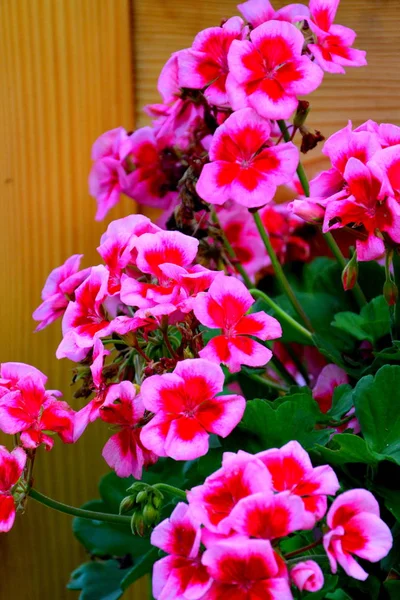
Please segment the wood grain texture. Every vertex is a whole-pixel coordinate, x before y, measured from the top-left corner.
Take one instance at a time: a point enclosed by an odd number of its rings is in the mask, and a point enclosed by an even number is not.
[[[72,365],[67,361],[57,361],[54,354],[60,338],[58,325],[33,335],[34,324],[30,315],[39,302],[42,285],[50,270],[61,263],[72,253],[85,253],[84,266],[100,262],[95,249],[107,224],[94,222],[95,202],[88,196],[87,185],[91,145],[102,132],[122,124],[131,129],[134,123],[130,5],[128,0],[0,0],[0,128],[2,141],[0,153],[0,199],[2,226],[0,241],[0,312],[1,332],[0,361],[13,360],[32,363],[49,374],[49,386],[63,390],[66,400],[71,401],[72,393],[69,386]],[[64,589],[71,571],[85,559],[83,550],[72,535],[70,518],[43,508],[31,501],[25,516],[20,518],[11,533],[0,537],[0,597],[18,600],[59,600],[77,598],[78,594]],[[78,505],[96,495],[99,476],[108,470],[100,454],[106,435],[104,424],[95,423],[75,446],[64,447],[58,439],[52,452],[38,457],[35,479],[38,489],[62,501]],[[113,211],[112,220],[135,210],[132,201],[126,200]],[[126,597],[141,599],[146,596],[142,585]]]
[[[70,401],[69,385],[71,364],[66,361],[57,362],[53,354],[61,336],[57,325],[34,336],[30,314],[39,301],[42,284],[49,271],[74,252],[85,253],[85,266],[98,261],[95,250],[106,223],[94,223],[95,207],[87,192],[87,176],[90,166],[90,146],[101,132],[119,125],[129,128],[149,122],[140,110],[145,104],[159,101],[156,85],[161,66],[173,51],[190,45],[198,30],[219,23],[222,18],[237,14],[233,0],[0,0],[0,130],[3,138],[0,153],[0,204],[3,228],[0,238],[0,317],[2,336],[0,360],[29,361],[48,373],[51,386],[62,390]],[[400,124],[400,80],[399,57],[400,25],[399,0],[342,0],[337,21],[358,31],[357,47],[368,50],[369,68],[349,69],[346,76],[326,76],[323,86],[312,97],[313,111],[309,123],[327,135],[344,126],[350,117],[357,125],[368,118]],[[11,534],[0,537],[0,597],[22,600],[65,600],[78,596],[64,589],[70,571],[84,559],[82,549],[72,537],[69,518],[31,503],[27,515],[20,519]],[[107,470],[100,453],[106,430],[96,423],[74,447],[63,447],[59,442],[53,451],[38,462],[36,480],[39,489],[61,500],[78,504],[95,495],[99,475]],[[109,214],[108,221],[132,212],[132,203],[127,199]],[[140,585],[125,597],[146,600],[145,587]],[[321,164],[320,151],[315,151],[306,158],[313,169]],[[135,98],[133,103],[131,46],[134,50]],[[133,7],[133,32],[129,18],[130,2]],[[285,2],[274,1],[277,8]]]

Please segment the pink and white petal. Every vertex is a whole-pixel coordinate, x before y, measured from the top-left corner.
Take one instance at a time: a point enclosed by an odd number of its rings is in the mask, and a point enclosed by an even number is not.
[[[274,318],[262,311],[243,316],[237,323],[235,326],[235,333],[238,335],[252,335],[264,340],[272,340],[280,338],[282,335],[282,329],[280,323]]]
[[[229,339],[228,344],[231,355],[230,359],[226,364],[231,372],[236,372],[231,370],[232,368],[236,370],[236,364],[245,365],[253,367],[260,367],[266,365],[270,360],[272,356],[272,352],[270,350],[259,343],[246,336],[237,336]]]
[[[234,76],[232,71],[230,72],[227,77],[225,85],[228,97],[232,110],[238,111],[239,110],[250,106],[246,92],[244,84],[237,81]]]
[[[222,205],[228,200],[232,198],[232,184],[238,172],[238,166],[229,162],[217,161],[218,162],[207,163],[203,168],[199,179],[196,185],[196,190],[200,197],[207,202],[218,205]]]
[[[361,547],[353,549],[352,552],[356,555],[371,562],[377,562],[386,556],[392,547],[393,543],[393,537],[389,528],[384,521],[374,514],[363,512],[352,517],[347,523],[345,528],[346,532],[342,542],[345,547],[347,534],[351,539],[351,546],[354,539],[359,535]]]
[[[289,119],[297,108],[298,101],[295,95],[286,93],[281,87],[277,88],[278,84],[272,80],[268,80],[267,83],[263,82],[262,86],[248,96],[248,103],[262,116],[269,119]]]
[[[346,573],[346,574],[355,579],[363,581],[367,579],[369,575],[360,565],[353,557],[352,555],[348,553],[343,551],[342,544],[342,539],[332,541],[332,545],[334,554],[337,561]]]
[[[185,393],[189,394],[192,399],[198,397],[200,402],[204,400],[212,399],[217,394],[222,391],[225,379],[224,374],[221,368],[213,363],[201,358],[195,359],[188,359],[178,362],[174,370],[174,374],[180,377],[184,381],[185,387]]]
[[[5,533],[9,531],[12,527],[14,523],[16,514],[15,504],[13,496],[10,494],[0,495],[0,532]]]
[[[151,535],[151,544],[170,554],[180,555],[189,558],[196,558],[200,549],[201,535],[200,525],[196,521],[193,516],[190,508],[187,503],[179,502],[168,519],[166,519],[156,526]]]
[[[317,397],[329,395],[333,396],[335,388],[344,384],[349,383],[349,378],[346,372],[335,364],[327,364],[322,370],[319,375],[313,390],[313,397]]]
[[[205,64],[210,57],[204,52],[191,49],[181,50],[178,55],[178,68],[179,86],[182,87],[196,89],[201,89],[211,82],[205,75],[204,71],[201,67]],[[217,28],[209,28],[213,30]]]
[[[231,354],[228,342],[228,338],[224,336],[216,336],[210,340],[207,344],[199,353],[200,357],[214,363],[218,364],[222,363],[226,364],[231,358]],[[235,364],[234,366],[232,362],[231,369],[235,367],[235,371],[240,371],[240,364]]]
[[[233,40],[229,50],[227,60],[228,60],[229,72],[237,83],[244,85],[243,84],[262,79],[265,75],[265,68],[262,56],[251,42],[247,40]]]
[[[161,231],[155,234],[144,233],[137,241],[136,246],[138,253],[136,261],[137,266],[142,272],[154,275],[159,277],[160,272],[158,268],[160,264],[171,263],[184,267],[190,265],[196,257],[199,242],[195,238],[187,236],[177,231]]]
[[[299,161],[299,151],[293,143],[289,142],[270,147],[262,152],[255,158],[255,168],[263,167],[263,170],[268,171],[267,176],[272,179],[277,186],[292,181],[296,171]]]
[[[311,16],[318,26],[325,31],[329,31],[329,30],[335,19],[336,14],[339,4],[340,0],[310,0],[309,4],[309,8]]]
[[[357,259],[360,261],[365,261],[376,260],[382,257],[385,252],[385,248],[384,241],[380,238],[372,234],[369,234],[367,239],[363,240],[357,239],[356,242]]]
[[[283,7],[276,12],[274,18],[278,20],[283,20],[292,23],[298,22],[308,18],[310,16],[309,9],[305,5],[301,4],[294,3]]]
[[[275,18],[275,11],[269,0],[249,0],[237,5],[238,9],[247,21],[251,24],[253,28],[257,27],[263,23]]]
[[[270,65],[274,67],[288,61],[293,55],[300,57],[302,52],[304,42],[304,38],[301,32],[293,25],[286,22],[273,20],[265,23],[253,30],[250,35],[250,39],[255,46],[263,52],[268,48],[268,57]]]
[[[316,90],[322,82],[324,75],[323,70],[306,56],[302,56],[291,64],[285,65],[277,72],[277,78],[288,94],[301,95],[306,95]]]
[[[203,456],[208,452],[209,444],[209,435],[195,418],[183,417],[175,419],[171,422],[165,441],[164,447],[166,455],[175,460],[191,460]],[[149,426],[147,424],[144,429]]]
[[[203,402],[196,411],[196,418],[202,426],[207,432],[216,434],[224,438],[228,436],[238,424],[241,420],[245,411],[246,401],[242,396],[236,395],[225,395]]]
[[[339,495],[332,504],[327,515],[327,523],[330,528],[334,528],[343,525],[352,517],[362,512],[366,512],[379,517],[379,505],[372,493],[364,489],[353,489]]]
[[[254,299],[244,284],[234,277],[219,276],[214,280],[209,289],[209,294],[223,309],[227,317],[229,314],[229,323],[237,323],[238,321],[254,303]]]
[[[138,444],[138,440],[135,433],[127,428],[123,428],[121,431],[113,435],[106,443],[102,452],[102,456],[110,467],[114,469],[117,476],[122,478],[132,476],[136,479],[141,479],[144,462],[144,458],[142,449]]]
[[[212,329],[218,329],[222,327],[223,323],[223,313],[221,308],[212,297],[209,292],[200,292],[193,301],[193,308],[195,316],[200,322],[202,324]]]
[[[140,438],[142,445],[155,454],[160,457],[164,457],[168,456],[165,449],[165,441],[169,431],[172,421],[169,417],[161,413],[152,417],[152,420],[141,429]]]
[[[183,400],[182,395],[185,385],[181,377],[174,373],[167,373],[162,375],[154,375],[144,380],[141,386],[140,392],[144,407],[148,410],[157,413],[161,411],[169,413],[180,413],[183,408]]]

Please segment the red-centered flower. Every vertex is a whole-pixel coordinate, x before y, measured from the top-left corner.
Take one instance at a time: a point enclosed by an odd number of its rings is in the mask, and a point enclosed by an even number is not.
[[[229,534],[232,529],[231,512],[241,499],[260,492],[270,493],[271,489],[271,476],[264,464],[252,455],[240,450],[238,454],[224,453],[222,467],[205,480],[204,484],[193,488],[187,494],[190,506],[198,522],[205,525],[207,529],[216,534]]]
[[[229,49],[233,40],[243,39],[248,31],[240,17],[231,17],[220,27],[212,27],[199,32],[195,38],[191,48],[178,53],[178,78],[180,87],[198,89],[206,88],[204,94],[210,104],[221,106],[228,106],[228,98],[225,87],[226,79],[229,71],[227,58]]]
[[[383,191],[389,196],[396,199],[397,202],[400,202],[400,138],[396,144],[379,151],[375,153],[370,162],[369,165],[376,175],[383,183]]]
[[[41,381],[45,385],[47,381],[47,376],[38,369],[29,364],[16,362],[8,362],[0,364],[0,398],[7,393],[11,391],[15,391],[19,389],[18,386],[19,381],[28,375],[32,375]]]
[[[153,419],[142,428],[141,439],[144,446],[159,456],[168,456],[177,460],[191,460],[207,453],[209,434],[214,433],[226,438],[242,418],[245,407],[245,401],[243,397],[236,395],[215,396],[223,390],[224,378],[223,371],[219,366],[202,359],[188,359],[178,363],[173,373],[153,376],[145,379],[141,387],[141,396],[146,409],[155,413]]]
[[[38,331],[46,327],[64,314],[72,295],[77,287],[84,281],[89,274],[90,269],[86,269],[79,271],[80,262],[83,255],[73,255],[65,261],[65,263],[51,272],[47,279],[42,292],[42,304],[36,309],[32,315],[33,319],[40,322],[36,329]]]
[[[136,396],[135,386],[129,381],[124,381],[108,388],[105,400],[100,409],[100,416],[103,421],[117,426],[120,430],[113,435],[104,446],[102,454],[108,465],[115,470],[118,477],[128,477],[132,475],[136,479],[141,479],[143,468],[156,462],[157,456],[147,450],[140,441],[140,434],[141,428],[139,423],[143,416],[145,410],[140,396]]]
[[[200,351],[200,356],[214,362],[226,364],[231,372],[236,372],[240,370],[241,365],[258,366],[263,366],[269,361],[272,355],[271,351],[252,339],[250,336],[255,336],[263,340],[276,339],[282,335],[281,326],[277,320],[263,312],[258,312],[247,315],[247,312],[255,301],[243,283],[233,277],[220,276],[215,279],[206,293],[200,293],[194,301],[194,312],[198,320],[207,327],[214,329],[221,329],[221,334],[211,339],[204,349]]]
[[[183,503],[179,503],[174,510],[169,518],[160,523],[153,531],[151,537],[151,543],[170,555],[154,563],[153,576],[153,594],[156,600],[182,600],[186,599],[195,600],[202,598],[209,588],[212,581],[206,569],[201,563],[200,549],[201,533],[200,526],[193,517],[189,507]]]
[[[238,9],[253,28],[255,28],[264,23],[271,20],[294,22],[300,21],[309,17],[309,11],[307,7],[302,4],[290,4],[276,11],[275,10],[269,0],[249,0],[238,5]]]
[[[89,276],[77,289],[75,293],[75,301],[69,303],[63,318],[62,324],[63,338],[56,352],[57,358],[67,357],[75,361],[83,360],[93,345],[95,336],[106,335],[110,323],[103,305],[108,296],[108,288],[109,272],[104,266],[100,265],[92,268]]]
[[[301,591],[314,592],[321,590],[324,584],[324,575],[319,565],[314,560],[307,560],[295,564],[290,570],[290,578],[295,586]]]
[[[335,495],[340,486],[337,478],[332,468],[328,465],[313,467],[308,454],[297,441],[292,441],[278,449],[273,449],[258,453],[256,456],[268,469],[272,478],[273,489],[277,492],[287,491],[302,498],[310,526],[314,525],[316,521],[322,518],[326,512],[328,495]]]
[[[202,562],[206,567],[208,572],[214,580],[213,584],[208,593],[207,600],[220,600],[227,598],[235,600],[293,600],[284,562],[274,551],[269,541],[263,540],[231,540],[213,545],[204,552]]]
[[[161,265],[168,263],[183,267],[187,267],[191,265],[196,256],[199,242],[194,238],[176,231],[161,231],[155,234],[145,234],[140,237],[136,244],[137,252],[138,252],[136,262],[137,266],[142,272],[153,276],[163,281],[163,274],[160,268]]]
[[[15,503],[12,493],[12,489],[22,475],[26,461],[26,454],[22,448],[15,448],[10,454],[4,446],[0,446],[0,532],[8,532],[14,524],[16,512]]]
[[[302,55],[304,40],[302,33],[292,24],[273,20],[262,24],[251,32],[249,40],[233,41],[228,54],[229,73],[226,85],[231,106],[235,110],[249,106],[253,108],[263,117],[273,119],[288,119],[298,106],[298,96],[308,94],[317,89],[323,79],[323,71],[306,56]]]
[[[19,380],[17,389],[4,395],[0,399],[0,429],[9,434],[21,433],[20,440],[25,448],[35,448],[43,443],[48,451],[52,448],[54,441],[49,432],[58,434],[64,443],[73,443],[74,412],[67,403],[58,400],[53,396],[60,395],[60,392],[46,391],[42,379],[31,373]]]
[[[337,572],[337,563],[341,566],[348,575],[356,579],[365,580],[369,575],[352,556],[354,555],[371,562],[377,562],[386,556],[392,547],[393,539],[389,527],[380,519],[379,504],[369,491],[361,489],[354,489],[340,495],[333,503],[329,510],[327,517],[327,523],[330,530],[324,535],[323,544],[328,556],[333,574]]]
[[[271,201],[276,191],[278,185],[285,183],[292,179],[298,164],[299,156],[296,148],[291,142],[272,146],[270,141],[271,130],[269,122],[261,117],[252,108],[246,108],[233,114],[215,131],[209,151],[210,162],[203,167],[196,189],[199,195],[208,202],[219,205],[229,200],[234,201],[249,208],[259,207]]]
[[[317,62],[323,70],[332,73],[345,73],[344,67],[361,67],[367,64],[365,51],[358,50],[351,47],[355,40],[356,34],[351,28],[333,24],[340,0],[310,0],[309,7],[310,13],[310,17],[307,21],[316,39],[316,43],[309,44],[308,48],[314,56]]]

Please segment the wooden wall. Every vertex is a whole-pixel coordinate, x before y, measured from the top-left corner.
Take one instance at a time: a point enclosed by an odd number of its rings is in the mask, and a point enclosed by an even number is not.
[[[91,144],[101,132],[119,125],[131,129],[148,121],[140,111],[144,104],[157,101],[156,82],[161,67],[172,51],[189,45],[199,29],[218,23],[221,18],[235,14],[235,1],[222,0],[0,0],[0,211],[2,222],[0,238],[0,359],[30,362],[48,373],[51,386],[63,390],[67,400],[72,400],[69,385],[72,364],[54,359],[54,352],[60,338],[58,325],[37,334],[32,333],[34,327],[30,315],[39,302],[42,285],[49,271],[73,253],[85,252],[85,266],[97,261],[95,249],[99,238],[107,223],[94,223],[95,204],[86,191]],[[327,76],[322,88],[313,95],[311,124],[328,135],[351,119],[358,124],[368,118],[400,124],[399,0],[342,0],[338,21],[358,30],[358,47],[368,50],[369,68],[350,70],[346,76]],[[19,600],[64,600],[78,595],[64,590],[70,571],[84,559],[84,553],[72,536],[70,518],[49,511],[30,502],[26,516],[19,518],[11,534],[0,536],[0,598]],[[105,432],[101,424],[94,424],[75,447],[63,447],[59,442],[53,451],[38,461],[36,479],[38,489],[58,499],[77,505],[95,495],[98,477],[108,470],[100,455]],[[127,214],[136,207],[126,198],[108,217],[106,222]],[[126,598],[146,600],[145,585],[138,584]],[[318,162],[318,151],[309,160]],[[275,0],[276,8],[285,3]]]

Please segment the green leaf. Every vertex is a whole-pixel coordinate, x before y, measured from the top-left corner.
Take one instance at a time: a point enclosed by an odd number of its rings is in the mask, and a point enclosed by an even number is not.
[[[272,407],[274,403],[269,403],[259,399],[248,401],[242,422],[239,427],[243,433],[247,434],[247,439],[243,439],[243,445],[250,453],[273,447],[279,447],[292,440],[296,440],[308,450],[317,444],[325,445],[329,439],[331,430],[314,430],[319,409],[308,391],[285,397],[286,401],[279,404],[277,408]]]
[[[331,418],[340,419],[344,415],[352,408],[353,404],[353,398],[352,396],[353,392],[352,387],[348,384],[338,385],[334,390],[332,401],[332,406],[328,412]]]
[[[318,592],[308,593],[304,593],[301,598],[312,600],[323,600],[326,598],[326,594],[335,590],[337,586],[339,578],[336,576],[328,575],[324,575],[324,585],[322,589]]]
[[[70,590],[81,590],[79,600],[118,600],[122,595],[121,582],[129,571],[129,569],[121,569],[119,562],[116,560],[107,560],[105,561],[88,562],[81,565],[71,574],[71,578],[66,587]]]
[[[374,377],[370,375],[364,377],[357,383],[353,396],[357,417],[360,423],[362,433],[369,448],[383,458],[387,457],[400,465],[400,366],[392,366],[386,365],[379,370]]]
[[[362,308],[360,314],[352,312],[340,312],[335,315],[332,326],[342,331],[360,341],[368,340],[373,343],[390,333],[390,324],[389,309],[384,297],[381,295],[372,300],[371,302]]]
[[[333,436],[332,440],[329,447],[325,447],[317,446],[316,449],[325,461],[332,465],[343,465],[349,463],[362,463],[370,465],[376,465],[379,459],[374,454],[370,452],[364,440],[360,437],[352,434],[342,433]]]
[[[384,582],[384,587],[387,592],[389,596],[390,600],[399,600],[400,596],[400,581],[398,580],[390,580]]]
[[[330,600],[352,600],[352,598],[348,595],[341,589],[339,589],[335,591],[326,595],[326,598]]]
[[[400,522],[400,490],[395,490],[380,486],[374,486],[373,491],[381,495],[384,499],[386,508],[393,514],[396,520]]]
[[[121,584],[122,590],[124,591],[131,585],[136,581],[145,575],[151,572],[154,564],[159,558],[159,552],[158,548],[153,547],[143,556],[142,556],[123,578]]]

